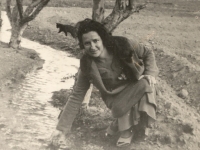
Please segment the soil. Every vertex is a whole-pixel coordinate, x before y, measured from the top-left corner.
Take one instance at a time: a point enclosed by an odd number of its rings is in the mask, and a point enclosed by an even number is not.
[[[157,84],[159,91],[157,97],[158,108],[157,113],[157,122],[148,131],[148,136],[144,139],[140,139],[139,137],[135,137],[131,145],[124,148],[117,148],[115,145],[118,135],[111,138],[105,138],[104,134],[106,128],[112,120],[110,113],[101,100],[98,92],[95,88],[90,103],[90,109],[83,114],[78,116],[74,124],[72,131],[68,138],[69,149],[76,150],[129,150],[141,150],[158,149],[167,150],[188,149],[195,150],[200,149],[200,129],[199,124],[200,102],[200,49],[199,51],[200,43],[200,19],[200,15],[199,11],[192,9],[194,11],[181,11],[174,8],[163,11],[156,9],[149,9],[143,10],[139,13],[133,15],[120,24],[113,34],[116,35],[122,35],[131,38],[137,39],[144,44],[154,50],[157,62],[160,72],[157,80]],[[56,27],[57,22],[65,24],[74,24],[82,19],[91,17],[91,9],[87,8],[45,8],[38,16],[35,20],[31,22],[24,34],[25,37],[51,46],[57,49],[71,52],[72,56],[74,57],[81,53],[78,48],[77,43],[70,35],[66,37],[64,34],[58,34]],[[33,66],[34,60],[29,58],[27,53],[22,54],[6,48],[1,48],[5,54],[0,55],[0,61],[9,63],[11,58],[15,58],[16,62],[13,70],[18,70],[19,66],[23,72],[24,76]],[[13,64],[5,63],[8,67],[0,63],[2,71],[5,75],[0,76],[3,78],[1,94],[4,101],[9,99],[9,92],[12,91],[13,81],[21,79],[21,75],[17,76],[11,70]],[[58,97],[54,96],[54,100],[58,100],[63,95],[62,92],[67,96],[70,91],[66,94],[66,90],[59,92]],[[5,110],[1,114],[2,117],[9,116],[9,112]],[[22,61],[31,62],[25,65]],[[106,10],[107,15],[112,10]],[[62,107],[62,104],[56,105],[54,102],[54,105]],[[5,124],[1,123],[0,128]]]

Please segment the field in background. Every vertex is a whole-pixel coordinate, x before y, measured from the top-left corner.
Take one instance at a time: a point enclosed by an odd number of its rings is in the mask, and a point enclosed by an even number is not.
[[[165,11],[173,10],[179,11],[183,13],[194,12],[200,11],[200,7],[199,9],[200,4],[200,0],[138,0],[135,2],[147,2],[148,6],[148,8],[146,9],[159,11]],[[49,4],[48,2],[48,7],[77,7],[88,8],[92,8],[92,0],[50,0]],[[110,9],[114,7],[115,1],[113,0],[105,0],[105,8]],[[24,0],[24,5],[26,5],[26,7],[32,1],[28,0]],[[5,7],[5,1],[7,0],[2,0],[2,3]],[[14,3],[13,0],[12,3]]]

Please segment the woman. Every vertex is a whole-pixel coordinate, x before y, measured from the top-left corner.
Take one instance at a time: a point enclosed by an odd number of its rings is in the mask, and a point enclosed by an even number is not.
[[[77,81],[72,94],[68,100],[59,119],[57,130],[67,133],[70,131],[72,124],[79,109],[90,84],[93,83],[100,91],[102,98],[106,105],[111,110],[113,117],[117,119],[108,127],[106,135],[113,135],[114,133],[119,131],[121,134],[117,142],[117,146],[124,146],[130,144],[134,133],[134,125],[138,124],[139,121],[146,125],[150,124],[150,121],[156,119],[156,104],[153,92],[155,82],[155,78],[158,73],[158,69],[156,65],[154,53],[145,47],[134,41],[131,41],[124,37],[116,36],[111,36],[110,34],[102,24],[89,19],[80,22],[78,32],[79,47],[85,51],[80,61],[80,68],[78,74]]]

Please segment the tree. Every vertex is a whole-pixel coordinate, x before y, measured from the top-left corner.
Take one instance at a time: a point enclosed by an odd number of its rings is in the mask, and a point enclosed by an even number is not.
[[[104,19],[104,15],[105,9],[104,4],[105,6],[105,0],[93,0],[93,10],[92,19],[97,21],[100,22],[105,25],[105,27],[109,30],[107,31],[113,32],[116,27],[123,21],[133,14],[146,7],[146,4],[136,4],[136,0],[116,0],[115,5],[112,12]]]
[[[93,0],[93,6],[92,15],[92,19],[101,23],[108,29],[108,31],[112,33],[120,23],[126,19],[134,13],[139,12],[139,10],[140,10],[146,7],[146,4],[136,4],[136,0],[116,0],[115,5],[112,12],[105,18],[104,19],[105,5],[105,0]],[[59,32],[62,31],[67,35],[67,32],[71,33],[71,32],[77,32],[77,29],[79,25],[79,23],[78,23],[74,26],[61,24]],[[76,33],[74,33],[72,34],[76,35]],[[74,38],[76,38],[75,36]],[[73,31],[72,30],[73,28]]]
[[[48,3],[51,0],[32,0],[30,4],[28,6],[24,12],[23,5],[23,0],[16,0],[16,2],[12,10],[11,9],[11,0],[7,0],[6,3],[6,11],[12,28],[11,32],[11,36],[9,44],[9,46],[15,49],[18,48],[20,48],[21,39],[22,35],[28,24],[28,22],[32,21],[39,13]]]

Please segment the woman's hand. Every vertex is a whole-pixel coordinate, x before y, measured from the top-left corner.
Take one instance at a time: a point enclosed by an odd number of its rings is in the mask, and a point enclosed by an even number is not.
[[[65,133],[61,131],[57,130],[53,131],[53,132],[50,138],[50,143],[55,146],[59,146],[60,149],[64,149],[64,148],[68,147],[66,143],[66,139],[67,141]]]
[[[51,133],[50,142],[54,145],[59,145],[59,141],[62,136],[64,136],[64,135],[61,131],[57,130],[54,130],[52,134]]]
[[[156,81],[155,77],[154,77],[150,75],[142,75],[138,80],[142,79],[143,78],[147,79],[147,80],[149,83],[151,87],[154,87],[155,83],[156,85]]]

